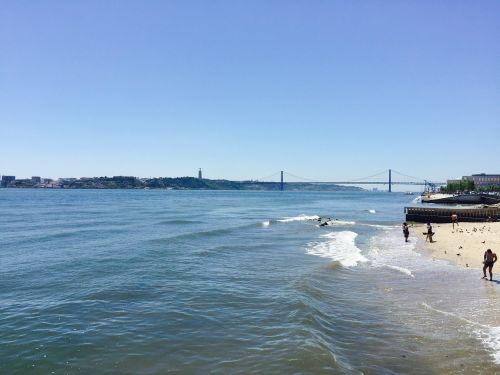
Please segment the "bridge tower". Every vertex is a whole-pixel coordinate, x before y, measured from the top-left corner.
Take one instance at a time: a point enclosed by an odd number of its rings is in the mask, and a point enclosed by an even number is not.
[[[281,176],[280,187],[280,191],[283,191],[284,189],[284,182],[283,175],[283,171],[281,171]]]
[[[389,171],[389,178],[388,182],[389,190],[388,188],[389,193],[392,192],[392,186],[391,177],[392,179],[391,172],[392,172],[390,168]]]

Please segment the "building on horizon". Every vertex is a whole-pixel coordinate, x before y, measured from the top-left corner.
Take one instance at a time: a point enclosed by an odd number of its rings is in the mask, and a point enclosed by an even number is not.
[[[466,177],[470,179],[474,182],[474,186],[477,187],[500,187],[500,174],[488,174],[482,173],[480,174],[474,174],[471,176],[464,176],[464,178]]]
[[[461,178],[463,179],[447,179],[447,185],[455,184],[459,184],[465,180],[465,178]]]
[[[474,183],[474,187],[477,188],[500,187],[500,174],[491,174],[482,173],[478,174],[474,174],[469,176],[464,176],[460,179],[448,179],[447,182],[448,185],[455,184],[459,184],[465,181],[470,181]]]
[[[4,188],[6,188],[11,182],[15,181],[15,176],[9,176],[3,175],[1,181],[0,186]]]
[[[198,175],[198,179],[202,179],[203,178],[202,175],[202,170],[203,169],[199,168]]]
[[[32,176],[31,178],[31,182],[37,184],[41,183],[42,181],[41,177],[37,176]]]

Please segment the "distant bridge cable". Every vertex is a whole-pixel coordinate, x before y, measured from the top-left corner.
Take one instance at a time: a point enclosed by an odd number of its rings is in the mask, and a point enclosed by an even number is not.
[[[395,170],[391,170],[394,172],[402,176],[412,179],[422,181],[427,181],[426,179],[412,176],[410,176]]]
[[[261,181],[270,179],[271,177],[278,176],[280,175],[281,171],[277,171],[279,172],[274,172],[274,173],[265,177],[259,178],[255,180],[257,181]]]
[[[317,182],[317,180],[315,180],[294,175],[288,172],[284,172],[285,175],[292,177],[296,179],[310,182]]]
[[[369,176],[350,180],[346,180],[346,182],[360,182],[360,184],[362,184],[362,180],[366,180],[377,176],[386,175],[388,171],[389,170],[385,170]],[[320,182],[317,180],[298,176],[288,172],[284,172],[285,174],[286,175],[294,178],[299,180],[311,182]]]
[[[348,182],[356,182],[360,181],[360,184],[362,180],[366,180],[374,177],[382,175],[386,175],[388,172],[388,170],[383,170],[385,171],[379,172],[377,173],[372,175],[360,178],[349,180],[345,181]]]

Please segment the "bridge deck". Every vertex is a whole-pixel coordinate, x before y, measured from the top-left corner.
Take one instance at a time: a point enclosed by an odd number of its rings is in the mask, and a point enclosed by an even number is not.
[[[363,181],[365,182],[357,181],[358,182],[352,181],[334,181],[332,182],[309,182],[312,184],[327,184],[350,185],[387,185],[390,183],[387,181]],[[421,186],[430,185],[446,185],[446,182],[409,182],[395,181],[391,181],[390,184],[393,185],[417,185]]]

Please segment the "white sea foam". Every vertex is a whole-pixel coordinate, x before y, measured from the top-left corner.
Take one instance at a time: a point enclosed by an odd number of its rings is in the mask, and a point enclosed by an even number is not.
[[[270,221],[268,220],[269,221],[265,221],[260,224],[264,227],[268,227],[270,225]]]
[[[384,229],[390,229],[399,228],[399,226],[390,225],[372,224],[359,223],[358,225],[361,225],[375,228]]]
[[[373,209],[369,209],[368,212],[372,214],[375,214],[376,212],[377,211]]]
[[[319,218],[319,216],[315,215],[309,216],[303,214],[298,216],[285,218],[277,220],[279,222],[285,223],[299,221],[314,220],[318,220]]]
[[[331,220],[333,221],[329,222],[329,225],[354,225],[357,223],[353,221],[335,220]]]
[[[447,268],[447,262],[437,259],[432,261],[427,257],[421,255],[416,249],[417,239],[410,234],[409,242],[405,242],[401,227],[395,226],[369,225],[373,227],[380,229],[377,234],[370,238],[368,245],[369,249],[367,256],[370,261],[372,266],[389,268],[407,275],[413,278],[418,277],[418,273],[434,269],[440,269]]]
[[[398,266],[392,265],[384,265],[387,267],[396,270],[413,278],[415,277],[412,273],[412,271],[406,268]]]
[[[480,338],[484,345],[492,350],[491,356],[492,356],[496,364],[500,364],[500,327],[489,327],[489,329],[482,333],[481,330],[477,330],[476,333]]]
[[[351,267],[355,266],[360,262],[365,262],[368,260],[361,254],[361,250],[355,245],[355,240],[357,236],[357,233],[350,231],[344,231],[340,232],[331,232],[321,236],[325,241],[310,243],[307,249],[307,254],[328,258],[339,262],[343,267]]]

